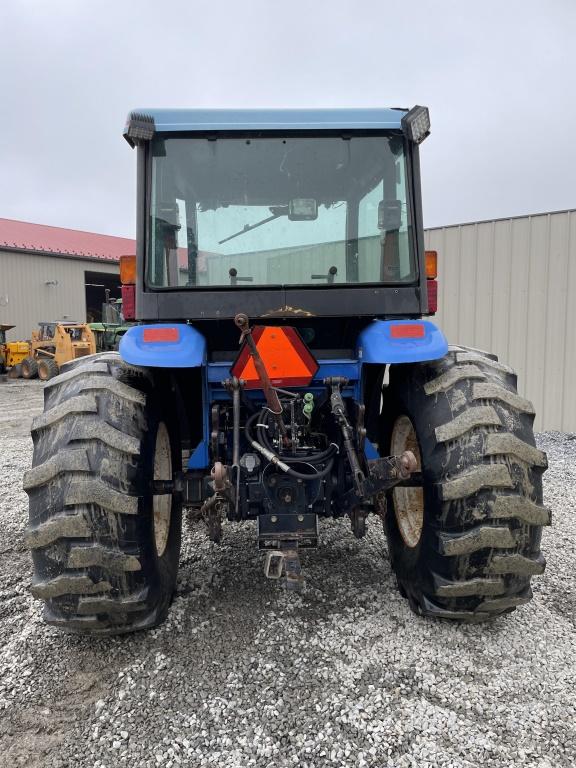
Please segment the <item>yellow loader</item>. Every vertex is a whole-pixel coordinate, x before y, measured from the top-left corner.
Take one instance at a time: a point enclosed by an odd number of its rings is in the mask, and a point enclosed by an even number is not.
[[[23,360],[21,364],[21,374],[24,379],[31,379],[37,376],[44,381],[51,379],[58,374],[61,366],[65,363],[78,358],[96,353],[96,345],[94,335],[88,324],[57,322],[44,322],[39,324],[39,330],[32,332],[28,355]]]
[[[16,341],[8,342],[6,339],[6,332],[16,327],[12,325],[0,324],[0,373],[8,372],[8,376],[13,378],[20,376],[20,365],[24,359],[30,355],[30,344],[26,341]]]

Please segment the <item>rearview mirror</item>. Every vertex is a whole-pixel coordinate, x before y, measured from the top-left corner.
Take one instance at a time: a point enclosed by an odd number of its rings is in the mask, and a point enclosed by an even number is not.
[[[289,201],[288,210],[288,218],[292,221],[299,221],[316,220],[318,215],[318,208],[316,199],[296,198]]]
[[[385,231],[392,231],[399,230],[401,225],[402,205],[401,200],[381,200],[378,205],[378,228]]]

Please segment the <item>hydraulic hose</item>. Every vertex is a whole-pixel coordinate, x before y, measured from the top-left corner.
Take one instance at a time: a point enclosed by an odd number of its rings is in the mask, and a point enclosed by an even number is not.
[[[298,479],[308,481],[320,479],[328,474],[331,470],[333,466],[333,459],[330,459],[326,465],[322,470],[309,473],[303,473],[293,469],[281,458],[272,450],[254,439],[251,428],[255,420],[263,415],[262,413],[255,413],[247,421],[245,425],[245,434],[247,439],[254,449],[266,457],[270,461],[287,474]],[[297,461],[300,463],[312,463],[309,459],[318,460],[314,456],[301,459],[292,458],[292,461]],[[332,446],[330,447],[335,452],[336,448]],[[328,448],[326,453],[331,453]]]
[[[306,456],[304,460],[308,463],[314,464],[325,460],[331,457],[338,452],[338,447],[333,442],[328,448],[320,452]],[[263,426],[258,428],[258,437],[261,443],[270,450],[274,450],[266,428],[268,425],[268,414],[264,409],[261,414]],[[282,457],[286,463],[301,463],[304,459],[294,456]]]

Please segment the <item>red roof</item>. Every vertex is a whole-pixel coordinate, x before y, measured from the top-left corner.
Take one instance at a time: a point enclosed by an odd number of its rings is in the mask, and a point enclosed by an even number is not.
[[[135,254],[136,247],[135,240],[119,237],[25,222],[0,218],[0,249],[36,251],[44,253],[51,253],[78,258],[93,258],[110,261],[117,261],[121,255]]]

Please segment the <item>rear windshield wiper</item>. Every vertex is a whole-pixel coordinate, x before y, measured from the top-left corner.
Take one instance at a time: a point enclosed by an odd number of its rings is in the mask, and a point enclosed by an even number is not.
[[[250,231],[263,225],[281,216],[288,214],[288,206],[279,206],[275,207],[269,207],[272,215],[254,224],[247,224],[239,231],[219,241],[219,245]]]

